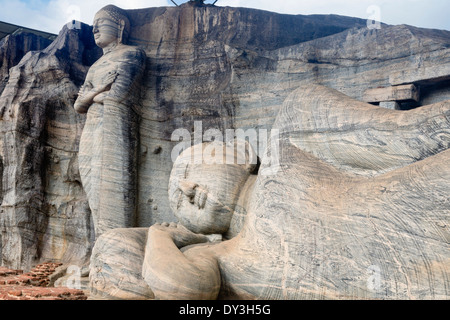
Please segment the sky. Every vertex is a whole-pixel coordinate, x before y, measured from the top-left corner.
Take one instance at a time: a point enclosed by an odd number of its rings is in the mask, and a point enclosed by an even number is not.
[[[362,18],[372,20],[379,20],[388,24],[407,24],[419,27],[450,30],[450,0],[445,0],[219,0],[215,5],[220,6],[245,7],[289,14],[335,14]],[[95,14],[99,9],[108,4],[114,4],[125,9],[133,9],[166,6],[175,6],[170,0],[0,0],[0,21],[8,22],[13,24],[57,34],[68,21],[77,20],[91,25]],[[179,4],[186,2],[188,0],[173,0]],[[208,4],[214,0],[206,0]]]

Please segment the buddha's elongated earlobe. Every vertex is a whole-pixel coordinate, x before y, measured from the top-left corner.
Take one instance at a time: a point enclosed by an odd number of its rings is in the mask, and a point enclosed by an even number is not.
[[[118,28],[118,43],[122,44],[123,43],[123,39],[125,27],[125,22],[124,20],[120,20]]]

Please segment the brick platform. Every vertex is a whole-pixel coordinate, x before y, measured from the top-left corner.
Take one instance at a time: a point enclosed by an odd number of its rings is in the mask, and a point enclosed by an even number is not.
[[[87,297],[82,290],[72,289],[60,287],[58,288],[52,287],[48,287],[50,281],[49,276],[54,273],[57,267],[61,266],[61,264],[55,263],[44,263],[37,266],[28,273],[24,273],[20,270],[11,270],[0,266],[0,300],[86,300]]]

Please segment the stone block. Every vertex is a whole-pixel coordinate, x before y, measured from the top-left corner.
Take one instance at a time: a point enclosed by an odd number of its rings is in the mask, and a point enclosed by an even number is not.
[[[400,104],[398,102],[394,101],[382,101],[384,102],[380,102],[379,106],[383,108],[385,108],[395,110],[400,110],[401,108]]]
[[[394,86],[383,88],[378,88],[370,89],[366,90],[363,96],[363,101],[371,103],[381,102],[396,101],[414,101],[418,102],[420,98],[419,90],[416,86],[412,84],[398,86]]]

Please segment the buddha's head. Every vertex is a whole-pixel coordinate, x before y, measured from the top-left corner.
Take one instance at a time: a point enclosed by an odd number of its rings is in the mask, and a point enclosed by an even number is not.
[[[223,234],[229,229],[235,206],[242,188],[257,165],[257,157],[250,145],[246,142],[234,142],[228,144],[217,142],[198,144],[182,152],[175,162],[171,174],[169,188],[169,196],[170,206],[181,224],[195,233],[210,234]]]
[[[93,27],[93,31],[96,44],[102,49],[121,43],[125,43],[129,34],[130,23],[128,18],[126,12],[122,9],[113,5],[108,5],[97,12],[94,18]]]

